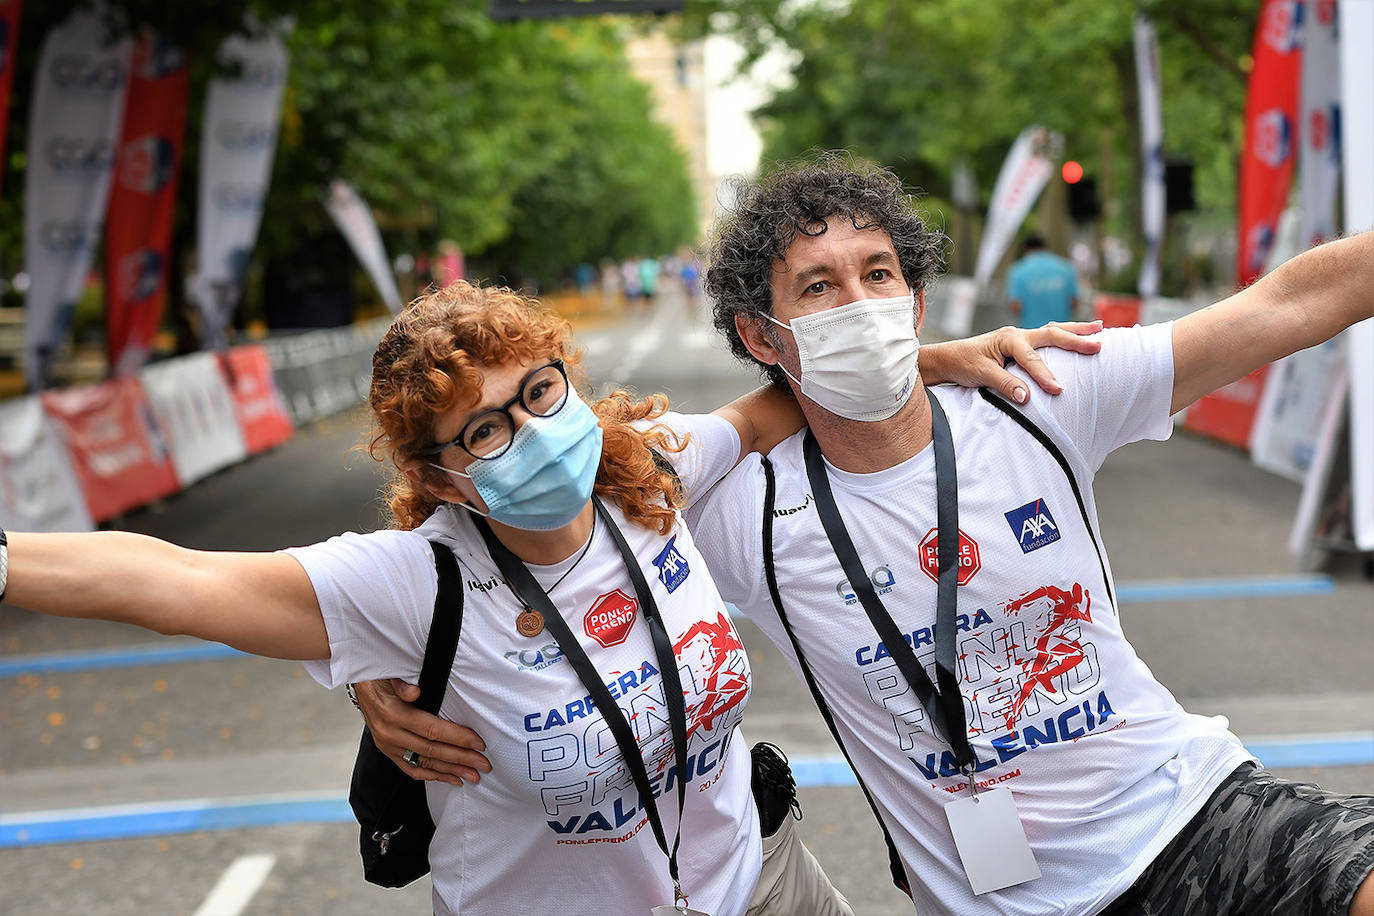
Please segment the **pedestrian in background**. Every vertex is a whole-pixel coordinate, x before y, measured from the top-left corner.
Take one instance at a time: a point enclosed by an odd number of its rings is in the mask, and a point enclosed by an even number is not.
[[[627,305],[634,305],[641,295],[642,285],[639,264],[636,259],[632,258],[623,262],[620,267],[621,275],[621,286]]]
[[[1038,327],[1052,321],[1067,321],[1072,319],[1078,303],[1079,290],[1075,269],[1069,261],[1047,250],[1044,240],[1036,235],[1031,235],[1024,241],[1022,257],[1010,268],[1007,286],[1007,294],[1014,322],[1022,328]]]
[[[638,264],[641,282],[642,294],[647,304],[654,299],[657,293],[660,270],[660,264],[656,258],[643,258]]]

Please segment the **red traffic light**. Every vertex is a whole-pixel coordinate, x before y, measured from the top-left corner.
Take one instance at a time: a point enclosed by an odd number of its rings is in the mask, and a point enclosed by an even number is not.
[[[1064,181],[1069,184],[1077,184],[1083,177],[1084,172],[1082,166],[1076,161],[1070,160],[1063,163],[1061,170],[1061,174]]]

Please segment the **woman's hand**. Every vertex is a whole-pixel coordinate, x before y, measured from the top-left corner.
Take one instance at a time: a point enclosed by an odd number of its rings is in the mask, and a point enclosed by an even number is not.
[[[419,697],[420,689],[395,678],[354,684],[357,703],[377,747],[405,773],[416,779],[428,781],[435,780],[457,785],[466,781],[478,783],[481,772],[491,772],[491,764],[483,754],[485,744],[477,733],[472,730],[429,714],[412,705]],[[417,765],[411,765],[403,759],[409,750],[418,755]]]
[[[1089,336],[1103,330],[1101,321],[1086,322],[1052,322],[1040,328],[1027,330],[1007,326],[969,339],[921,346],[920,367],[923,385],[953,383],[965,387],[985,387],[993,389],[1017,404],[1026,404],[1030,394],[1023,380],[1009,373],[1004,367],[1008,358],[1020,365],[1042,389],[1051,394],[1059,394],[1063,389],[1036,350],[1042,347],[1052,346],[1084,354],[1096,354],[1100,349],[1100,340]]]

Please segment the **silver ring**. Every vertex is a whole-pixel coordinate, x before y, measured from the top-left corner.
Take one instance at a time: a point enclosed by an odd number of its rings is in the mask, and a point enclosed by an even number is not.
[[[413,767],[419,767],[420,763],[420,757],[416,751],[412,750],[407,750],[402,755],[402,759],[408,764]]]

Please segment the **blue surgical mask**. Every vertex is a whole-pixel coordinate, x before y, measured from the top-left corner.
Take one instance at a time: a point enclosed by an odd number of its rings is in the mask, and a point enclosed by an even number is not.
[[[529,416],[516,432],[508,449],[496,458],[472,461],[465,473],[433,464],[441,470],[471,479],[493,519],[514,528],[537,531],[558,529],[572,522],[589,502],[600,462],[603,438],[595,413],[571,390],[566,404],[550,417]]]

